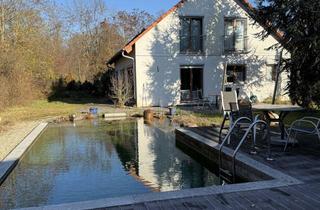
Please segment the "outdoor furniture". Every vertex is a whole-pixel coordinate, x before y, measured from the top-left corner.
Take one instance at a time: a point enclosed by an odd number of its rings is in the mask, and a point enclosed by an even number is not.
[[[220,94],[209,94],[208,97],[209,100],[212,108],[220,109],[219,108],[220,100],[221,96]]]
[[[310,117],[305,117],[301,119],[299,119],[293,122],[288,130],[288,135],[284,150],[285,152],[291,138],[293,137],[293,144],[295,143],[296,137],[296,136],[298,133],[310,135],[317,135],[319,141],[320,143],[320,118]]]
[[[251,103],[247,104],[244,104],[230,103],[231,112],[230,113],[230,117],[234,123],[237,119],[238,119],[242,117],[246,117],[252,120],[250,121],[252,122],[241,122],[237,124],[239,125],[238,128],[240,130],[247,131],[251,124],[252,123],[257,121],[259,117],[258,115],[254,117],[252,110],[252,106]],[[254,126],[253,129],[253,143],[255,146],[256,142],[256,138],[257,126]]]
[[[202,91],[203,90],[196,90],[192,91],[188,90],[182,90],[180,91],[181,97],[181,101],[192,103],[197,105],[198,106],[206,101],[206,98],[203,98]]]
[[[207,96],[208,97],[203,96],[203,92],[202,91],[198,91],[198,108],[200,104],[201,105],[203,106],[201,107],[205,107],[206,105],[211,109],[219,109],[219,105],[220,95],[211,95],[211,94]]]
[[[235,106],[234,111],[239,110],[238,105],[238,100],[236,91],[227,92],[225,91],[221,91],[221,103],[223,111],[224,117],[223,121],[220,128],[219,137],[219,141],[221,141],[222,133],[223,130],[226,130],[230,128],[228,126],[225,126],[226,121],[229,120],[230,122],[230,126],[231,128],[232,122],[232,118],[230,118],[230,114],[231,110],[230,104],[236,104],[232,106]]]
[[[208,97],[204,97],[203,95],[203,91],[201,90],[196,90],[198,91],[193,91],[195,95],[194,97],[196,98],[195,102],[197,103],[197,107],[199,107],[201,104],[203,108],[206,104],[210,107],[210,105],[211,107],[210,102]]]
[[[281,133],[281,140],[284,140],[285,138],[286,133],[284,124],[284,120],[288,113],[293,112],[305,110],[302,107],[294,105],[284,105],[264,104],[257,104],[252,106],[253,111],[258,111],[263,112],[264,117],[270,126],[271,122],[278,122]],[[279,118],[271,118],[269,114],[271,112],[279,112]]]
[[[190,96],[190,91],[188,90],[181,90],[180,93],[181,97],[181,101],[185,101],[189,100]]]

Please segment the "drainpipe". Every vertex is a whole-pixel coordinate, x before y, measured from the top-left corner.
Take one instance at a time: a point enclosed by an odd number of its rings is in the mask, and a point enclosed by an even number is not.
[[[131,57],[127,55],[125,55],[125,51],[123,49],[122,51],[122,57],[123,57],[132,61],[133,65],[133,69],[134,83],[134,97],[136,100],[136,106],[137,104],[137,90],[136,86],[137,82],[136,79],[136,73],[135,69],[136,71],[135,64],[135,58],[133,57]]]

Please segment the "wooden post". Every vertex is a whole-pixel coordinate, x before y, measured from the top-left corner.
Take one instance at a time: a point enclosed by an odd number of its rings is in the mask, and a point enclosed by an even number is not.
[[[280,74],[282,73],[281,69],[282,57],[283,53],[283,49],[282,49],[279,56],[279,59],[276,71],[276,78],[274,91],[273,95],[272,104],[275,104],[277,92],[279,80]]]
[[[226,81],[226,77],[227,67],[227,63],[225,63],[224,66],[223,75],[222,86],[221,91],[224,91],[224,89]]]

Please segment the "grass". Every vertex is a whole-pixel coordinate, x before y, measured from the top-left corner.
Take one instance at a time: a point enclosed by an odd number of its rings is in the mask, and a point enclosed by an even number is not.
[[[173,120],[177,123],[179,123],[186,126],[212,126],[213,124],[218,125],[220,125],[223,119],[223,117],[221,113],[200,112],[191,110],[185,110],[177,108],[177,113]]]
[[[203,113],[195,111],[190,110],[188,111],[180,109],[177,109],[177,114],[174,118],[174,121],[181,124],[188,126],[204,126],[219,125],[221,124],[223,119],[223,115],[220,113]],[[290,126],[291,123],[296,120],[304,117],[309,116],[320,118],[320,110],[304,110],[306,111],[295,112],[289,113],[286,117],[284,122],[286,126]],[[255,115],[258,114],[262,114],[260,113],[254,113]]]
[[[281,104],[288,105],[292,104],[290,100],[283,100],[279,98],[276,98],[275,103],[276,104]],[[268,97],[270,98],[267,98],[261,103],[272,104],[272,97]]]
[[[0,121],[0,126],[6,125],[21,121],[28,121],[39,120],[48,118],[52,117],[63,116],[78,112],[86,106],[82,104],[72,104],[61,102],[49,102],[46,100],[36,100],[26,105],[20,106],[16,106],[8,108],[1,112],[0,113],[1,123]]]
[[[298,119],[302,119],[301,118],[309,116],[314,117],[320,118],[320,110],[307,110],[305,111],[289,113],[285,119],[285,123],[287,127],[288,126],[294,121]]]
[[[46,100],[37,100],[23,106],[17,106],[5,109],[0,114],[0,131],[9,126],[22,121],[31,121],[42,120],[61,116],[66,117],[71,114],[78,113],[82,111],[87,110],[92,106],[96,106],[105,113],[108,112],[125,112],[129,114],[138,113],[142,115],[143,109],[132,108],[118,109],[114,108],[113,106],[107,105],[89,103],[86,101],[82,103],[69,101],[67,102],[50,102]],[[172,119],[176,122],[185,126],[205,126],[220,125],[223,119],[222,113],[216,113],[204,112],[201,110],[193,109],[187,110],[178,108],[176,116]],[[285,124],[288,125],[295,120],[301,118],[305,116],[309,116],[320,117],[320,110],[316,111],[307,111],[291,113],[286,117]]]

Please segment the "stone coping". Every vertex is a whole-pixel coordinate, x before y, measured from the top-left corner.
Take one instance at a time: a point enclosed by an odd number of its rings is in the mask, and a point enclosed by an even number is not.
[[[33,129],[13,150],[0,162],[0,185],[1,185],[22,157],[24,154],[37,138],[44,130],[47,127],[48,123],[41,123]]]
[[[245,191],[267,189],[292,185],[302,184],[302,182],[292,177],[270,167],[247,156],[239,151],[236,159],[247,165],[266,174],[272,178],[272,180],[252,182],[220,186],[216,186],[175,191],[168,192],[150,193],[135,195],[133,195],[111,198],[102,199],[87,201],[52,205],[39,207],[23,208],[28,210],[49,209],[67,209],[71,210],[76,209],[87,209],[104,208],[118,206],[131,205],[145,202],[160,201],[165,200],[186,198],[210,195]],[[207,145],[216,149],[218,149],[218,144],[191,131],[181,128],[176,130]],[[232,151],[227,148],[223,150],[228,156]]]

